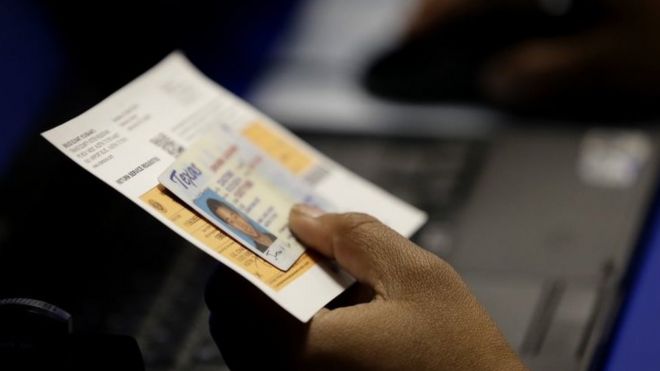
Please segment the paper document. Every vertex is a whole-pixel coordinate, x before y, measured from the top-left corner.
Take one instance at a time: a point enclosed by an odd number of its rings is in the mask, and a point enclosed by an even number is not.
[[[292,204],[300,202],[313,204],[325,210],[339,212],[356,211],[369,213],[407,237],[426,221],[425,214],[348,171],[324,156],[276,123],[204,76],[179,53],[173,53],[156,66],[85,113],[42,135],[67,156],[143,208],[151,215],[193,244],[247,279],[301,321],[306,321],[354,281],[350,276],[333,268],[322,258],[305,250],[291,235],[287,225],[288,213]]]

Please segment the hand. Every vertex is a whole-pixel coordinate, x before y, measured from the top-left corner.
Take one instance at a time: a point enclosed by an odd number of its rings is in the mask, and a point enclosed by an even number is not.
[[[335,369],[494,370],[521,370],[525,368],[503,338],[495,325],[454,270],[442,260],[420,248],[373,218],[362,214],[320,214],[318,210],[299,205],[290,214],[290,228],[305,245],[336,261],[363,286],[354,287],[348,294],[362,299],[352,299],[352,305],[322,310],[307,324],[301,324],[280,310],[264,307],[270,301],[262,295],[257,299],[250,299],[246,308],[234,309],[237,302],[245,302],[242,297],[226,307],[214,308],[213,297],[220,289],[210,288],[206,296],[215,318],[232,318],[236,324],[236,315],[258,322],[238,328],[229,321],[212,321],[212,330],[229,366],[238,369],[260,367],[254,363],[264,361],[263,366],[274,367],[273,362],[286,369]],[[266,353],[252,358],[245,355],[246,349],[267,349]],[[371,294],[364,300],[364,287]],[[254,335],[253,341],[246,337],[246,333]]]
[[[656,35],[660,33],[660,2],[653,0],[601,0],[602,16],[583,30],[566,36],[529,40],[496,54],[481,72],[481,87],[485,95],[496,102],[513,105],[543,105],[554,100],[567,100],[579,103],[583,99],[595,99],[602,104],[604,98],[615,101],[626,100],[633,104],[654,105],[660,97],[660,44],[656,42]],[[524,7],[537,6],[538,0],[424,0],[417,15],[412,22],[412,34],[422,32],[431,25],[443,24],[449,20],[464,17],[495,7]]]

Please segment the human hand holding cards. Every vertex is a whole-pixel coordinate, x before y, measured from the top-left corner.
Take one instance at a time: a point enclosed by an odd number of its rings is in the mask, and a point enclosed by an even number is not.
[[[291,234],[288,227],[288,215],[293,204],[300,203],[310,204],[326,211],[355,211],[370,213],[404,236],[411,236],[426,220],[425,214],[352,173],[323,155],[269,118],[203,75],[179,53],[173,53],[156,66],[80,116],[41,134],[72,160],[130,199],[152,216],[192,244],[239,274],[304,323],[354,281],[347,273],[328,268],[326,260],[307,252]]]

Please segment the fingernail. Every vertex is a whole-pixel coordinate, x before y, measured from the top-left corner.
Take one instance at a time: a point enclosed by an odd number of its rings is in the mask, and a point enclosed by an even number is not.
[[[324,214],[325,214],[325,212],[319,208],[304,204],[298,204],[293,207],[292,211],[300,214],[303,216],[311,218],[316,218]]]

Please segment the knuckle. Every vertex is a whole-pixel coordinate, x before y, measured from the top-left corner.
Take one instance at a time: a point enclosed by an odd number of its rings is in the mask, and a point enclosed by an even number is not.
[[[444,276],[449,275],[454,271],[450,264],[436,255],[422,248],[419,248],[415,250],[415,264],[416,268],[415,271],[423,275],[432,277],[437,275]]]
[[[347,238],[361,238],[376,231],[381,224],[377,219],[367,214],[359,213],[349,213],[341,215],[340,225],[341,225],[340,231],[343,236]]]
[[[381,223],[375,218],[366,214],[356,213],[348,213],[339,215],[340,218],[336,232],[333,237],[333,245],[340,246],[342,250],[347,251],[363,250],[373,259],[374,250],[381,248],[382,243],[379,243],[383,232]]]

